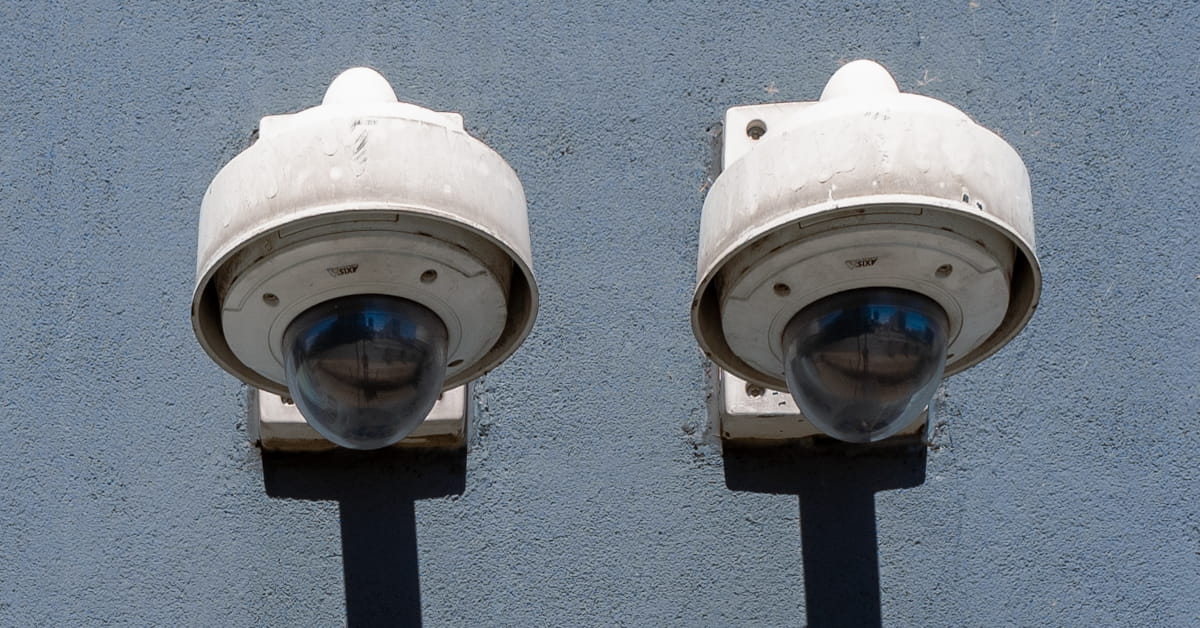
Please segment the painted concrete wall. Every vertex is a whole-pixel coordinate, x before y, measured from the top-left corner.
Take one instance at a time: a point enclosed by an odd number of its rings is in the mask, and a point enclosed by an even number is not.
[[[0,15],[0,625],[366,625],[379,618],[433,625],[792,625],[846,622],[893,625],[1200,625],[1200,375],[1200,227],[1196,217],[1200,5],[1189,2],[956,2],[700,3],[165,3],[115,9],[110,3],[5,3]],[[934,442],[924,458],[854,464],[727,458],[704,441],[705,367],[687,322],[699,215],[722,111],[730,105],[815,98],[838,64],[861,56],[883,61],[905,89],[953,102],[1017,147],[1031,173],[1046,294],[1030,328],[997,356],[945,383]],[[314,105],[335,73],[360,63],[381,69],[407,101],[464,114],[468,129],[508,158],[526,185],[542,304],[539,321],[523,348],[481,386],[480,440],[465,458],[265,463],[245,439],[244,387],[209,361],[192,337],[188,315],[199,201],[215,170],[246,146],[259,117]]]

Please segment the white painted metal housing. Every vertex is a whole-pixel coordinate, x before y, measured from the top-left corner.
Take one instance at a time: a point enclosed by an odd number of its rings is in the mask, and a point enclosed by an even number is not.
[[[448,364],[445,391],[485,374],[514,352],[533,326],[539,299],[533,275],[525,196],[515,172],[498,154],[464,131],[461,116],[398,102],[389,83],[372,69],[356,68],[342,73],[330,86],[321,105],[295,113],[262,118],[258,140],[219,171],[206,192],[201,208],[192,322],[201,345],[218,364],[254,387],[287,396],[280,339],[289,322],[313,304],[349,294],[386,294],[417,301],[441,316],[449,332]]]
[[[830,294],[863,287],[897,287],[924,293],[944,307],[951,321],[946,375],[968,368],[1000,349],[1026,325],[1038,303],[1042,276],[1035,253],[1032,204],[1028,174],[1018,154],[1006,142],[952,106],[927,97],[900,93],[890,73],[871,61],[855,61],[834,73],[819,102],[759,105],[729,109],[725,122],[724,168],[706,198],[701,224],[697,285],[692,305],[692,328],[706,356],[739,378],[768,389],[786,390],[781,339],[784,326],[802,307]]]

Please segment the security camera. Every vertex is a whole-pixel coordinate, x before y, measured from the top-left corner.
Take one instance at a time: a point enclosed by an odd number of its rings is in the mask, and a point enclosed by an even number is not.
[[[704,202],[698,257],[698,281],[692,305],[692,326],[703,352],[721,368],[758,387],[789,391],[805,417],[826,434],[851,443],[882,440],[911,426],[924,411],[942,378],[977,364],[1009,342],[1031,319],[1041,292],[1041,271],[1036,257],[1029,175],[1014,148],[951,105],[928,97],[901,93],[889,72],[872,61],[854,61],[836,71],[817,102],[736,107],[726,112],[724,166]]]
[[[354,449],[374,449],[397,442],[421,423],[441,393],[490,371],[514,352],[533,326],[537,305],[524,193],[514,170],[495,152],[465,132],[461,116],[398,102],[389,82],[372,69],[354,67],[332,82],[321,105],[295,113],[262,118],[257,141],[220,170],[207,190],[201,207],[192,322],[199,342],[218,365],[256,388],[291,398],[311,426],[333,443]]]

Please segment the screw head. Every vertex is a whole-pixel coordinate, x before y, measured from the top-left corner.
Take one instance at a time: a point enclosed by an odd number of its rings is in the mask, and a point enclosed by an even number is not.
[[[767,131],[766,123],[761,120],[756,119],[751,121],[747,124],[746,131],[747,136],[754,140],[760,139]]]

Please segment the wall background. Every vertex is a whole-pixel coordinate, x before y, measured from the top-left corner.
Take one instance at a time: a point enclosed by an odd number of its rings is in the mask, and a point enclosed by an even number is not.
[[[903,89],[950,101],[1015,145],[1031,173],[1046,294],[1027,330],[996,357],[947,381],[938,405],[941,419],[920,485],[874,494],[878,600],[884,625],[1196,625],[1200,620],[1200,375],[1200,226],[1196,221],[1200,5],[1192,2],[973,2],[754,3],[632,2],[606,7],[582,3],[190,3],[113,7],[108,3],[7,3],[0,7],[0,536],[0,625],[330,625],[366,622],[376,610],[430,625],[800,625],[807,620],[798,495],[730,489],[721,454],[704,443],[705,368],[687,322],[698,224],[716,125],[729,105],[815,98],[839,63],[866,56],[889,66]],[[304,467],[271,471],[244,438],[244,387],[210,362],[192,337],[188,316],[199,200],[215,171],[246,146],[260,116],[315,106],[332,76],[353,64],[377,67],[405,101],[464,114],[468,130],[507,157],[526,187],[542,304],[538,323],[522,349],[481,386],[481,437],[465,460],[350,464],[342,485]],[[875,586],[861,556],[845,563],[851,582]]]

